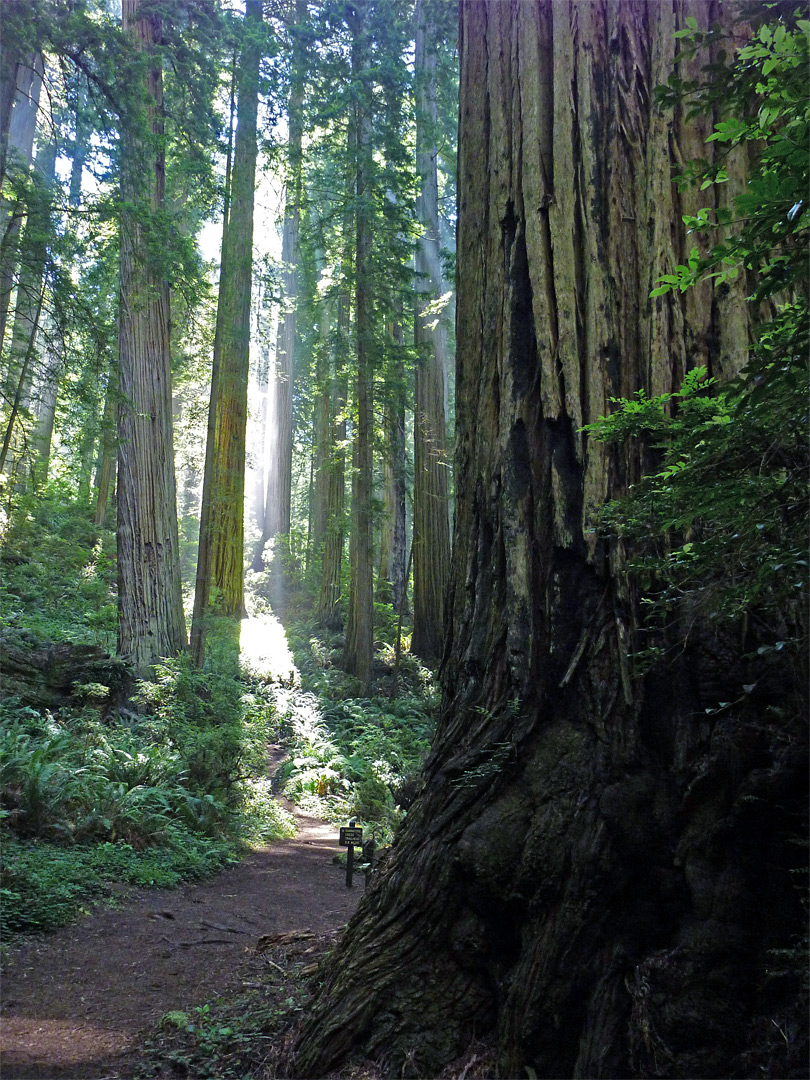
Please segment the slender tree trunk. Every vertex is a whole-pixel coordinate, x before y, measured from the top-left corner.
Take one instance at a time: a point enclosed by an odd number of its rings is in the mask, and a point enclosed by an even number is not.
[[[421,182],[416,212],[421,231],[415,257],[417,299],[414,332],[418,352],[415,376],[414,425],[414,527],[413,550],[414,578],[414,620],[412,651],[426,660],[435,663],[442,655],[444,598],[449,578],[450,554],[449,507],[449,457],[446,444],[446,376],[447,354],[446,330],[442,317],[424,313],[429,303],[441,295],[442,278],[440,248],[436,129],[437,125],[436,54],[437,44],[428,6],[418,0],[415,9],[415,74],[417,101],[417,171]]]
[[[25,355],[21,359],[16,387],[0,451],[0,477],[3,474],[11,447],[16,424],[24,407],[24,400],[30,381],[30,372],[33,361],[35,346],[35,336],[31,335]],[[44,294],[44,288],[42,286],[34,313],[34,320],[38,323],[40,317]]]
[[[139,0],[122,0],[123,27],[137,49],[150,55],[146,78],[148,135],[143,130],[143,117],[135,114],[122,124],[121,157],[121,308],[119,332],[119,374],[120,384],[118,488],[118,652],[142,676],[162,657],[173,655],[187,644],[180,576],[173,445],[169,329],[169,287],[152,255],[143,211],[153,214],[164,206],[164,177],[161,62],[154,50],[162,35],[159,17],[138,18]]]
[[[31,438],[33,457],[32,481],[35,491],[47,482],[48,476],[52,442],[62,365],[61,356],[50,350],[37,390],[36,399],[36,424]]]
[[[343,292],[338,301],[336,347],[334,351],[334,372],[332,381],[329,428],[329,454],[326,466],[326,497],[325,532],[318,611],[319,621],[327,626],[336,627],[340,622],[340,604],[344,541],[345,457],[347,393],[347,382],[343,359],[343,350],[348,344],[350,299]]]
[[[691,242],[673,209],[675,143],[689,134],[688,120],[659,111],[653,92],[673,71],[674,35],[687,17],[720,18],[720,8],[702,3],[466,2],[460,6],[460,110],[456,508],[442,710],[423,785],[388,858],[320,977],[288,1076],[325,1076],[369,1057],[389,1076],[436,1076],[476,1041],[491,1047],[485,1074],[515,1077],[746,1076],[746,1042],[779,997],[765,975],[769,951],[805,922],[787,870],[791,813],[778,794],[803,787],[787,758],[752,726],[739,741],[712,708],[718,692],[740,698],[739,672],[718,670],[698,629],[667,666],[634,680],[629,660],[638,616],[620,545],[597,538],[592,513],[639,472],[638,451],[591,443],[581,428],[607,411],[611,395],[672,390],[690,363],[689,337],[708,342],[710,364],[722,363],[713,307],[687,313],[684,296],[648,297],[657,277],[682,262]],[[470,1057],[449,1066],[447,1076],[467,1073]]]
[[[212,567],[211,559],[212,547],[212,495],[214,476],[214,461],[219,395],[219,378],[224,307],[218,303],[213,350],[211,380],[207,421],[205,458],[204,463],[194,601],[190,639],[190,646],[193,662],[197,668],[202,668],[205,657],[205,644],[210,595]],[[225,272],[226,242],[230,210],[233,144],[236,92],[236,56],[233,57],[231,77],[229,127],[224,191],[223,224],[220,265],[220,288]]]
[[[76,207],[80,206],[82,197],[82,184],[84,168],[90,147],[90,126],[86,112],[86,93],[83,87],[78,92],[78,101],[75,116],[75,136],[72,148],[71,163],[71,171],[69,185],[69,199],[70,205]]]
[[[315,371],[316,393],[313,423],[313,476],[307,571],[310,576],[314,566],[319,566],[328,525],[329,516],[328,493],[331,450],[330,443],[330,307],[326,299],[322,299],[320,305],[320,323],[318,340],[316,346]]]
[[[371,327],[371,286],[369,262],[371,239],[366,201],[370,150],[368,104],[363,95],[359,93],[355,99],[353,122],[356,133],[355,294],[356,373],[355,394],[356,419],[353,446],[352,495],[352,516],[350,540],[350,588],[344,659],[345,670],[355,675],[366,693],[371,685],[373,650],[372,478],[373,382]],[[352,76],[358,86],[362,84],[366,68],[365,48],[364,9],[361,2],[354,6],[352,17]]]
[[[10,118],[6,170],[13,168],[26,171],[31,165],[44,66],[42,53],[35,53],[17,66],[15,99]],[[3,199],[0,205],[0,350],[4,340],[11,297],[14,287],[17,262],[17,247],[25,209],[22,203]]]
[[[198,561],[198,583],[202,577],[217,591],[213,602],[207,606],[215,613],[231,620],[244,614],[244,508],[249,361],[254,199],[257,152],[257,113],[261,44],[257,33],[262,21],[261,0],[247,0],[245,18],[245,39],[239,69],[238,116],[228,223],[224,232],[217,321],[220,349],[210,499],[210,575]],[[206,609],[201,607],[198,623],[201,639]],[[204,647],[195,650],[195,661],[201,664]],[[203,553],[201,524],[200,560]]]
[[[110,493],[115,474],[117,453],[116,444],[116,426],[115,421],[119,405],[119,394],[117,365],[113,363],[108,374],[104,408],[101,429],[101,447],[95,481],[96,498],[95,525],[99,528],[105,523]]]
[[[20,419],[29,417],[32,385],[38,374],[38,357],[37,342],[45,291],[47,287],[46,276],[49,241],[51,237],[51,203],[56,162],[56,145],[49,139],[40,149],[37,155],[38,188],[32,194],[22,238],[15,310],[8,362],[7,386],[16,386],[15,398]],[[25,452],[21,450],[15,457],[14,470],[19,479],[22,475]]]
[[[382,516],[380,530],[380,556],[378,580],[378,596],[381,602],[390,603],[399,611],[405,593],[406,549],[405,422],[405,370],[402,356],[403,336],[401,324],[393,324],[391,335],[398,353],[385,391],[384,422],[384,447],[382,465]]]

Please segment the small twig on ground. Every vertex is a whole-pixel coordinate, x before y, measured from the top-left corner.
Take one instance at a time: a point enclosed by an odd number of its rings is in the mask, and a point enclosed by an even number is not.
[[[224,925],[201,919],[200,922],[201,927],[238,934],[244,934],[249,936],[251,932],[234,927]]]
[[[286,977],[288,973],[277,963],[265,955],[263,958],[265,963],[277,969],[282,975]]]

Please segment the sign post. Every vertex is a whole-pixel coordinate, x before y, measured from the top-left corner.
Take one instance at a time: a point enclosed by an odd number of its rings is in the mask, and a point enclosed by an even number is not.
[[[346,887],[352,887],[353,878],[354,850],[355,845],[362,845],[363,832],[362,827],[355,827],[355,819],[352,819],[348,827],[340,827],[339,840],[340,846],[347,846],[347,860],[346,883]]]

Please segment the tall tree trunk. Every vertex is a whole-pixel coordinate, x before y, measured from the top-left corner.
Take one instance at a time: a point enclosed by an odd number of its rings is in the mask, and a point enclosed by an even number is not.
[[[62,359],[52,348],[48,355],[43,373],[37,387],[36,396],[36,423],[32,436],[33,465],[32,472],[32,482],[35,491],[47,482],[59,387],[62,371]]]
[[[142,115],[130,115],[122,125],[121,154],[121,309],[119,331],[119,375],[120,383],[118,487],[118,653],[143,675],[162,657],[173,655],[187,644],[182,602],[173,446],[169,325],[169,286],[153,258],[146,221],[164,206],[164,187],[162,71],[157,47],[162,29],[157,15],[138,18],[139,0],[122,0],[123,28],[137,50],[148,54],[146,133]]]
[[[347,391],[347,378],[343,359],[349,336],[350,298],[343,290],[338,300],[336,345],[333,354],[334,369],[332,378],[329,425],[329,451],[326,466],[326,488],[325,532],[318,611],[319,622],[335,628],[340,622],[340,605],[344,542],[345,458]]]
[[[37,186],[30,196],[25,228],[22,237],[15,309],[8,362],[7,386],[16,386],[15,398],[21,418],[29,416],[32,385],[38,373],[38,358],[37,341],[45,292],[47,285],[46,277],[49,242],[51,238],[51,203],[56,163],[56,144],[49,139],[39,149],[36,162]],[[16,455],[15,472],[19,478],[22,474],[24,451]]]
[[[401,324],[395,322],[390,331],[397,353],[385,391],[384,422],[384,444],[382,466],[382,516],[381,520],[378,585],[378,597],[381,602],[392,604],[399,611],[405,593],[406,547],[405,420],[405,369],[402,355],[403,335]]]
[[[87,114],[87,96],[83,85],[77,89],[77,106],[74,120],[75,126],[75,137],[73,142],[71,158],[71,168],[68,197],[70,205],[74,207],[80,206],[82,197],[82,184],[84,169],[90,147],[91,126]]]
[[[313,429],[313,477],[308,546],[307,572],[309,577],[314,566],[320,567],[329,519],[328,491],[331,450],[330,441],[330,404],[331,400],[330,375],[330,304],[325,297],[320,301],[319,334],[316,346],[315,369],[316,396],[314,406]]]
[[[355,402],[356,417],[353,443],[352,512],[350,542],[350,581],[349,604],[343,666],[356,677],[366,693],[371,688],[373,645],[372,483],[373,385],[371,326],[371,285],[369,259],[371,244],[368,209],[366,205],[370,149],[368,104],[361,92],[355,96],[353,123],[356,134],[355,263],[355,317],[356,363]],[[358,87],[362,84],[366,67],[366,50],[363,3],[356,3],[351,16],[352,34],[352,77]]]
[[[303,106],[306,53],[302,34],[307,18],[307,0],[296,0],[294,12],[292,74],[288,110],[287,182],[282,247],[284,309],[278,327],[274,368],[271,374],[275,381],[274,410],[269,429],[268,475],[261,546],[278,533],[289,534],[291,521],[292,459],[292,410],[299,267],[299,242],[302,177]]]
[[[250,331],[250,309],[253,257],[253,229],[257,136],[258,93],[261,44],[258,32],[262,19],[261,0],[246,0],[245,37],[239,69],[238,116],[228,222],[224,232],[217,318],[220,348],[210,502],[210,576],[210,585],[216,589],[214,612],[233,620],[244,613],[244,506]]]
[[[197,668],[202,668],[205,657],[205,646],[209,608],[212,568],[212,501],[219,392],[219,377],[223,324],[225,308],[218,302],[213,349],[211,379],[206,434],[206,445],[203,472],[194,601],[190,639],[190,646],[193,662]],[[228,139],[223,204],[223,226],[220,263],[220,287],[225,273],[226,242],[230,211],[234,126],[236,103],[236,54],[234,54],[231,75]]]
[[[25,401],[30,383],[30,373],[33,363],[35,347],[35,334],[30,337],[24,357],[20,358],[16,387],[9,414],[0,451],[0,477],[5,469],[12,443],[12,438],[15,432],[15,426],[25,405]],[[44,286],[41,286],[33,316],[34,321],[37,325],[40,318],[44,296]]]
[[[437,124],[436,55],[437,41],[429,6],[418,0],[415,9],[415,76],[417,100],[417,171],[421,182],[416,212],[421,231],[415,257],[417,299],[414,335],[418,352],[415,376],[414,428],[414,527],[413,550],[414,580],[414,624],[411,651],[434,664],[441,657],[443,641],[443,609],[450,568],[449,490],[449,458],[446,445],[446,376],[447,354],[446,329],[442,317],[424,313],[429,303],[441,295],[442,277],[440,249],[436,132]]]
[[[104,408],[101,429],[101,445],[94,486],[96,491],[95,526],[100,527],[105,523],[110,493],[115,474],[116,458],[116,429],[115,420],[119,404],[119,394],[117,364],[113,363],[108,374]]]
[[[669,666],[633,680],[629,658],[638,616],[620,545],[596,538],[591,514],[639,472],[638,452],[592,443],[580,429],[607,411],[611,395],[672,389],[690,363],[689,336],[708,344],[709,363],[722,362],[713,306],[687,314],[681,294],[648,298],[657,277],[683,261],[691,243],[674,209],[676,194],[670,180],[677,143],[689,136],[688,120],[659,111],[652,92],[673,70],[675,32],[693,15],[704,25],[722,15],[712,3],[466,2],[460,6],[460,112],[456,510],[442,712],[421,795],[412,806],[387,860],[321,975],[289,1075],[321,1077],[368,1056],[391,1076],[434,1076],[478,1039],[494,1047],[489,1074],[509,1077],[746,1076],[746,1039],[779,995],[765,977],[769,953],[805,922],[787,872],[791,808],[779,798],[795,767],[752,726],[738,742],[712,707],[741,696],[738,671],[719,671],[698,628]]]
[[[6,164],[6,171],[12,168],[26,172],[31,166],[44,67],[44,61],[41,53],[36,53],[17,66],[15,99],[10,118]],[[17,259],[17,248],[25,207],[20,201],[3,199],[0,205],[0,350],[4,340],[11,297],[14,287]]]

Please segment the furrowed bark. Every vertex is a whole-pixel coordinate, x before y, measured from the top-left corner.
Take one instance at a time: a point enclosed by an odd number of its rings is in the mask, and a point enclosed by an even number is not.
[[[132,666],[136,675],[145,676],[155,662],[184,648],[187,642],[181,591],[172,426],[168,283],[150,254],[148,229],[164,205],[165,174],[162,147],[162,74],[160,60],[153,51],[160,40],[161,28],[159,18],[138,18],[138,0],[122,0],[123,30],[131,35],[135,49],[146,54],[146,86],[150,101],[146,117],[130,116],[121,140],[121,307],[119,331],[119,374],[120,384],[118,480],[118,654]]]

